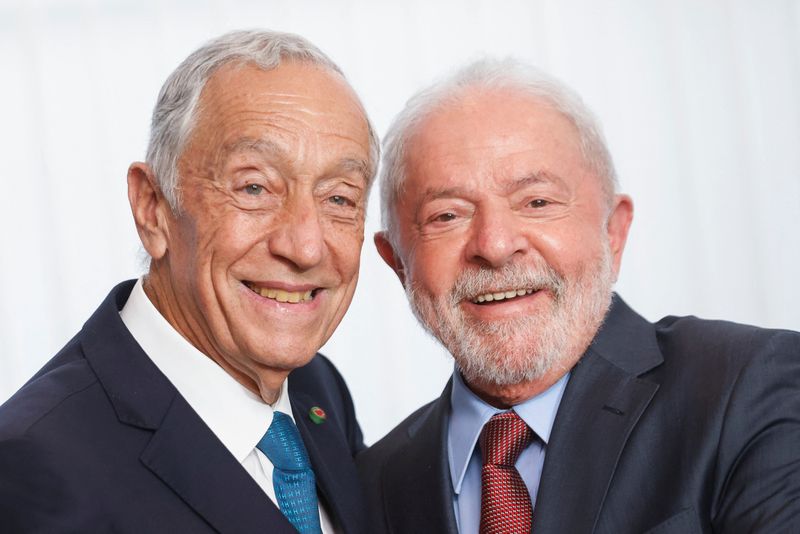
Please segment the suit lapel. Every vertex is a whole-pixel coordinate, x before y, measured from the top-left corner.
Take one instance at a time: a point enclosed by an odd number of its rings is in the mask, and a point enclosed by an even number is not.
[[[574,367],[557,414],[546,455],[534,515],[533,532],[593,532],[619,458],[632,431],[658,389],[658,385],[637,377],[663,362],[652,326],[627,307],[619,298],[615,297],[613,305],[605,324],[581,361]]]
[[[417,424],[409,429],[409,441],[385,462],[381,480],[384,498],[384,507],[391,532],[396,533],[416,532],[457,533],[456,521],[453,506],[453,493],[446,446],[447,422],[449,416],[451,383],[449,383],[439,399],[430,406],[427,414],[422,415]]]
[[[141,461],[192,508],[219,532],[241,533],[254,532],[267,529],[271,532],[292,533],[296,532],[278,509],[230,453],[209,430],[199,417],[180,396],[176,395],[161,424],[141,456]]]
[[[290,398],[294,418],[310,457],[318,487],[324,499],[328,509],[333,515],[343,532],[362,532],[363,498],[360,492],[360,486],[354,486],[347,481],[357,481],[358,477],[352,455],[343,437],[343,433],[340,429],[345,426],[336,419],[341,416],[327,408],[325,421],[320,424],[313,423],[308,415],[312,407],[325,404],[315,399],[313,395],[303,391],[297,391],[290,380]]]
[[[144,353],[125,327],[118,313],[127,300],[133,285],[133,281],[118,285],[84,326],[81,341],[83,352],[112,404],[120,423],[152,431],[152,437],[143,450],[139,460],[192,509],[218,531],[223,533],[254,532],[268,528],[270,532],[290,534],[296,532],[277,508],[153,363]]]
[[[538,532],[592,532],[620,454],[633,428],[657,389],[657,385],[630,377],[599,357],[588,355],[575,369],[563,397],[547,449],[534,516],[533,531]]]

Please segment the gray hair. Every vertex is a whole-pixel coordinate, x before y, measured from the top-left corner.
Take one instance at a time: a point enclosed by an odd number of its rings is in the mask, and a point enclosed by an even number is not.
[[[405,107],[395,118],[391,124],[384,139],[384,156],[380,179],[382,223],[390,241],[396,244],[396,216],[394,208],[403,187],[408,143],[416,132],[419,125],[431,114],[442,107],[456,102],[470,89],[518,91],[525,95],[544,100],[574,124],[578,131],[582,154],[588,164],[603,180],[603,190],[610,205],[617,187],[617,179],[615,169],[598,121],[575,92],[558,80],[532,67],[511,59],[483,59],[465,66],[453,75],[417,93],[408,100]]]
[[[200,94],[209,78],[222,66],[231,63],[252,63],[264,70],[271,70],[278,67],[284,60],[302,62],[323,67],[344,77],[340,68],[326,55],[310,42],[300,36],[288,33],[252,30],[231,32],[210,41],[187,57],[169,76],[162,87],[152,116],[150,141],[147,150],[146,161],[152,168],[162,192],[173,210],[177,211],[180,203],[177,164],[181,153],[194,127]],[[376,171],[380,150],[380,144],[371,122],[364,112],[370,135],[370,164],[369,186]]]

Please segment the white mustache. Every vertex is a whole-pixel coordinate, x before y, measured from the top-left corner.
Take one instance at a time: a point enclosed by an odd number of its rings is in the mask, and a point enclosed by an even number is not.
[[[455,282],[449,296],[451,307],[466,299],[471,300],[482,294],[507,290],[528,288],[536,290],[548,290],[552,292],[558,302],[565,289],[566,283],[563,277],[548,265],[537,268],[515,264],[510,264],[497,269],[482,267],[476,270],[465,271],[461,273]]]

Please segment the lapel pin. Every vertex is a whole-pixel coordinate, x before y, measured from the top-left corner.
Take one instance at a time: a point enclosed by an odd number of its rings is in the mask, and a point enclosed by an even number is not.
[[[325,422],[327,416],[324,410],[317,406],[315,406],[310,409],[309,414],[309,419],[316,424],[321,424]]]

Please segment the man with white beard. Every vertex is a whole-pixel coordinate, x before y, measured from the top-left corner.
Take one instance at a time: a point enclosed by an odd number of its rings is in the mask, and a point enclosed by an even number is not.
[[[418,410],[357,459],[379,530],[396,533],[575,533],[798,532],[800,521],[800,334],[714,321],[669,316],[654,324],[646,321],[612,293],[633,214],[632,199],[617,192],[614,168],[598,125],[578,96],[556,81],[528,67],[511,62],[482,61],[413,97],[388,130],[381,184],[385,231],[375,234],[376,247],[403,284],[417,319],[454,355],[455,371],[440,398]]]

